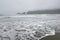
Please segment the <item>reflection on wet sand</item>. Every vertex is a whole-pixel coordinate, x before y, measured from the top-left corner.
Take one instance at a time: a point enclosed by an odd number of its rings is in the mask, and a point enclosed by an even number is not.
[[[57,33],[53,36],[48,36],[41,39],[42,40],[60,40],[60,33]]]

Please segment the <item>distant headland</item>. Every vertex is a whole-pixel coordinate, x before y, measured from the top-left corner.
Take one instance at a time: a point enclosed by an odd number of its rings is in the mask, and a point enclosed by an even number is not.
[[[17,12],[19,13],[15,13],[19,15],[26,14],[60,14],[60,9],[53,9],[51,10],[38,10],[30,11],[21,13]]]

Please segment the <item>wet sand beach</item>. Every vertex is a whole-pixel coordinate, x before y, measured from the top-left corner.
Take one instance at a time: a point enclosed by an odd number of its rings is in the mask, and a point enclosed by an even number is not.
[[[48,36],[41,39],[42,40],[60,40],[60,33],[56,33],[56,34],[52,36]]]

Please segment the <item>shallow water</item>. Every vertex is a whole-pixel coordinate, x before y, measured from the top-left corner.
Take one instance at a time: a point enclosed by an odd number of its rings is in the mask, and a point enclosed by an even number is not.
[[[59,28],[60,24],[59,26],[60,22],[60,18],[59,20],[60,14],[43,14],[35,15],[37,14],[33,15],[28,15],[14,16],[8,16],[10,17],[6,16],[1,16],[0,19],[0,34],[3,38],[4,40],[4,37],[7,37],[11,40],[19,40],[17,39],[26,40],[37,40],[49,35],[55,35],[55,32],[59,32],[60,30],[59,31],[60,27]],[[8,40],[8,39],[7,38],[7,40]]]

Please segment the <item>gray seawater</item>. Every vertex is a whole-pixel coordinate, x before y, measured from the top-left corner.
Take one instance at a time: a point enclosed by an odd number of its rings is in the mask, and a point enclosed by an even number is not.
[[[14,16],[0,16],[0,40],[3,40],[1,39],[6,40],[38,40],[43,38],[47,36],[54,35],[55,35],[55,32],[60,32],[60,14],[36,14],[32,15],[20,15],[16,16],[18,15]]]

